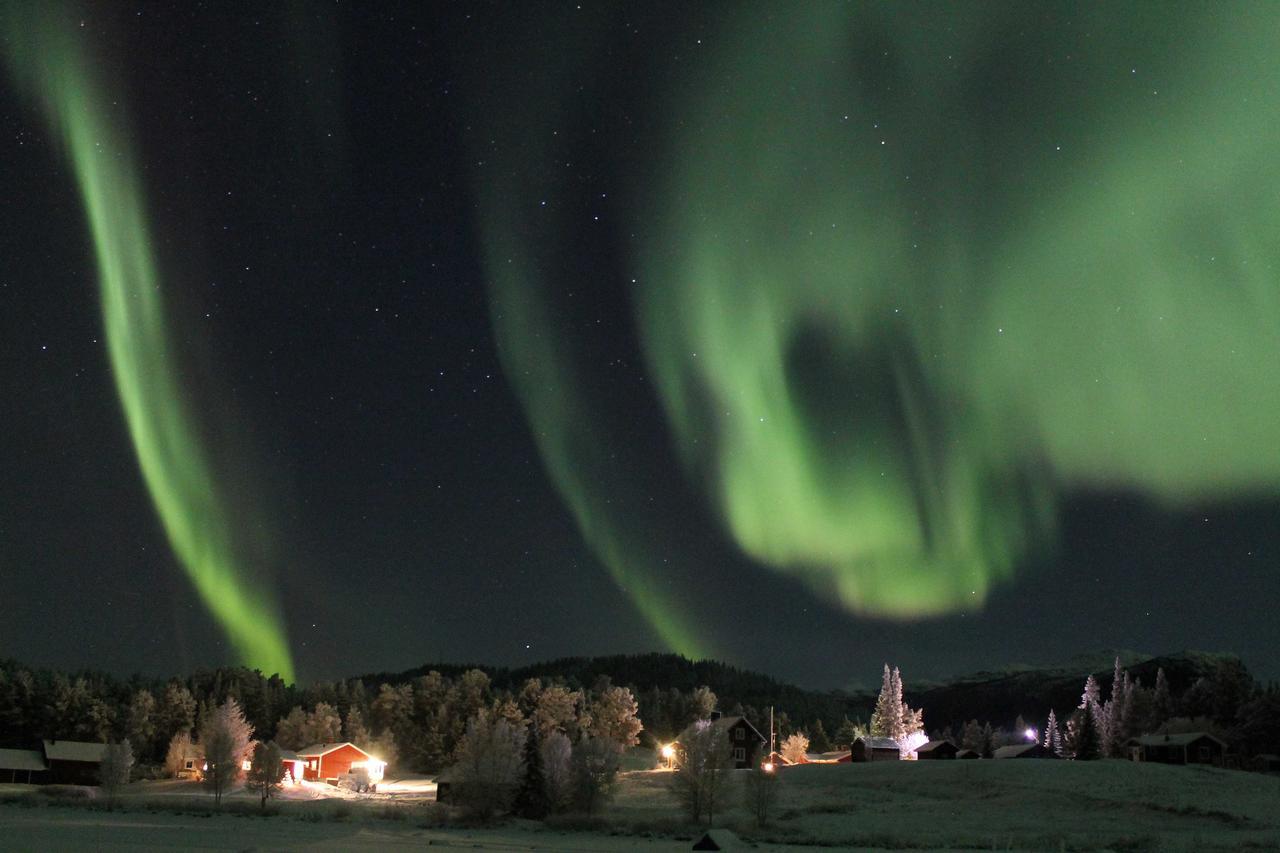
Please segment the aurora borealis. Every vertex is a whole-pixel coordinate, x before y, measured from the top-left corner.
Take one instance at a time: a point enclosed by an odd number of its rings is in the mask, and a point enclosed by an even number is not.
[[[73,17],[47,8],[27,15],[15,3],[4,9],[10,69],[34,90],[64,142],[74,168],[96,250],[103,321],[115,382],[140,468],[170,542],[205,604],[215,614],[244,663],[293,679],[290,651],[274,608],[274,595],[239,567],[221,497],[187,405],[173,351],[168,342],[161,287],[150,248],[151,237],[126,137],[103,109],[109,98],[91,74],[92,60],[75,37]]]
[[[89,645],[117,668],[235,661],[308,676],[412,666],[430,659],[504,662],[659,648],[720,657],[811,683],[842,684],[855,663],[814,658],[815,647],[893,659],[923,675],[1075,652],[1083,648],[1229,648],[1262,658],[1280,647],[1267,607],[1280,585],[1280,81],[1280,14],[1273,5],[1011,3],[571,4],[498,7],[261,10],[5,7],[3,108],[10,211],[0,279],[4,416],[13,433],[0,526],[0,595],[30,603],[0,635],[0,651],[71,663]],[[85,627],[36,643],[44,607],[81,596],[96,602]]]

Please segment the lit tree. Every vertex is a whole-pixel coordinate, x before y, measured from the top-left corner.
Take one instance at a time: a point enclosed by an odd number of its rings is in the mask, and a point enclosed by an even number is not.
[[[254,745],[250,768],[246,776],[246,788],[259,794],[261,808],[265,811],[267,800],[279,789],[285,773],[280,747],[274,742],[259,742]]]
[[[702,720],[687,730],[680,745],[682,754],[679,764],[671,779],[672,789],[690,819],[699,823],[705,815],[708,824],[713,821],[716,803],[723,786],[728,783],[731,760],[731,747],[727,730]]]
[[[780,749],[780,754],[783,759],[792,764],[803,763],[809,748],[809,739],[803,732],[795,732],[788,736],[782,743]]]
[[[610,687],[599,694],[591,706],[591,734],[597,738],[604,738],[614,743],[621,749],[637,746],[639,740],[638,736],[643,726],[637,715],[638,707],[634,697],[628,688]]]
[[[883,669],[882,687],[877,700],[871,723],[871,735],[896,739],[900,739],[904,733],[902,714],[902,705],[901,682],[896,669],[891,671],[887,662]]]

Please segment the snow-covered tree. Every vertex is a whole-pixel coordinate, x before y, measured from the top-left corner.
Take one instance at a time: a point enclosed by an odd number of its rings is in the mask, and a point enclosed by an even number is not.
[[[287,715],[279,720],[276,727],[276,741],[283,747],[290,750],[301,749],[313,743],[308,739],[308,715],[301,707],[295,706]]]
[[[792,764],[803,763],[809,748],[809,738],[801,732],[795,732],[788,736],[782,743],[779,751],[783,759]]]
[[[1151,731],[1155,731],[1166,723],[1174,714],[1174,703],[1169,684],[1162,667],[1157,670],[1156,682],[1152,699],[1151,715],[1147,725]]]
[[[618,769],[619,755],[616,743],[608,739],[586,736],[574,748],[571,764],[573,784],[573,801],[576,809],[592,815],[608,802],[612,795]]]
[[[1095,713],[1101,707],[1101,697],[1100,688],[1094,676],[1091,673],[1086,680],[1079,708],[1090,706],[1094,709]]]
[[[274,742],[259,742],[254,745],[250,768],[246,775],[245,788],[260,795],[260,807],[265,810],[267,800],[279,789],[286,771],[282,760],[280,747]]]
[[[128,738],[120,742],[108,744],[104,752],[99,768],[100,787],[107,799],[108,809],[114,808],[115,799],[121,788],[128,784],[134,760],[133,752]]]
[[[525,738],[524,726],[516,726],[481,709],[468,723],[466,731],[456,750],[453,771],[454,798],[463,808],[474,816],[485,818],[508,808],[522,776]]]
[[[1095,705],[1086,701],[1072,717],[1068,725],[1066,750],[1074,760],[1093,760],[1099,758],[1101,741]]]
[[[1128,703],[1128,692],[1130,683],[1128,673],[1121,668],[1120,661],[1116,656],[1110,698],[1104,708],[1100,727],[1103,737],[1102,752],[1109,757],[1117,757],[1123,753],[1123,746],[1126,736],[1123,727],[1124,714]]]
[[[572,745],[567,735],[557,730],[551,730],[542,739],[540,750],[548,806],[552,812],[560,812],[568,808],[572,800]]]
[[[1043,744],[1044,748],[1051,751],[1054,755],[1062,756],[1063,750],[1062,733],[1056,717],[1056,712],[1051,708],[1046,724]]]
[[[205,758],[204,785],[215,795],[215,802],[219,805],[223,794],[242,773],[242,765],[251,742],[253,731],[252,727],[245,719],[242,711],[235,699],[228,698],[225,703],[206,715],[203,721],[199,739]]]
[[[727,730],[704,721],[696,724],[684,734],[681,743],[681,759],[671,780],[672,790],[688,816],[693,822],[701,822],[704,816],[709,824],[713,821],[717,801],[722,799],[720,795],[729,778],[728,770],[732,767],[730,743]]]
[[[173,735],[168,746],[164,764],[166,775],[171,778],[176,778],[179,772],[184,769],[186,760],[200,758],[200,751],[193,743],[190,733],[185,731],[181,731]]]
[[[883,670],[882,687],[877,699],[871,722],[871,735],[899,740],[903,735],[902,702],[901,683],[897,668],[892,669],[886,662]]]
[[[347,741],[363,748],[370,742],[371,736],[364,723],[363,717],[359,708],[353,705],[349,708],[343,730],[344,736]]]
[[[961,748],[982,754],[984,748],[983,743],[984,739],[983,728],[975,718],[966,723],[963,730],[961,740]]]
[[[126,718],[126,730],[128,738],[140,759],[148,762],[154,758],[156,750],[156,700],[149,690],[143,689],[135,692],[131,699]]]
[[[621,750],[637,745],[639,740],[638,736],[643,726],[637,715],[638,709],[636,700],[628,688],[614,686],[602,691],[591,704],[591,734],[598,738],[604,738],[612,742]]]
[[[307,723],[304,731],[306,742],[303,746],[318,743],[332,743],[341,741],[342,733],[341,718],[336,708],[326,702],[319,702],[308,716]]]

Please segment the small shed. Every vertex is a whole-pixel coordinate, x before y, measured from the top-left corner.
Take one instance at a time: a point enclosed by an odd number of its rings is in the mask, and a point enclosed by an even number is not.
[[[1132,760],[1171,764],[1204,764],[1222,767],[1227,748],[1225,742],[1206,732],[1189,732],[1187,733],[1146,735],[1130,739],[1127,744]]]
[[[954,757],[959,760],[965,760],[980,759],[981,757],[980,753],[975,750],[969,749],[959,749]]]
[[[1258,772],[1275,773],[1280,773],[1280,755],[1272,754],[1259,754],[1253,758],[1252,768]]]
[[[950,741],[944,740],[930,740],[915,750],[918,760],[953,760],[957,757],[958,747]]]
[[[61,784],[97,785],[99,781],[99,770],[108,744],[62,740],[43,740],[44,757],[49,769],[48,781]]]
[[[1020,759],[1024,758],[1047,759],[1054,759],[1058,757],[1052,750],[1045,747],[1039,742],[1024,743],[1008,745],[997,748],[992,756],[996,759]]]
[[[298,751],[294,760],[301,763],[302,777],[307,780],[321,780],[336,783],[340,777],[362,768],[368,771],[370,780],[375,783],[381,779],[385,768],[385,763],[349,742],[315,744]]]
[[[42,751],[34,750],[0,749],[0,781],[31,784],[43,781],[44,775],[48,768]]]
[[[898,742],[893,739],[885,737],[858,737],[851,746],[851,761],[859,763],[874,761],[897,761],[901,759],[901,753]]]
[[[714,828],[706,831],[692,846],[691,850],[708,851],[724,851],[745,850],[746,846],[736,834],[730,830],[721,828]]]

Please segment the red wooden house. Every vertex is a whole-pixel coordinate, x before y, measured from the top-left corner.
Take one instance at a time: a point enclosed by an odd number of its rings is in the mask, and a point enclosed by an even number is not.
[[[295,767],[301,765],[302,779],[320,781],[335,781],[356,769],[363,768],[367,770],[371,781],[375,782],[381,780],[386,763],[348,742],[316,744],[297,751]]]

